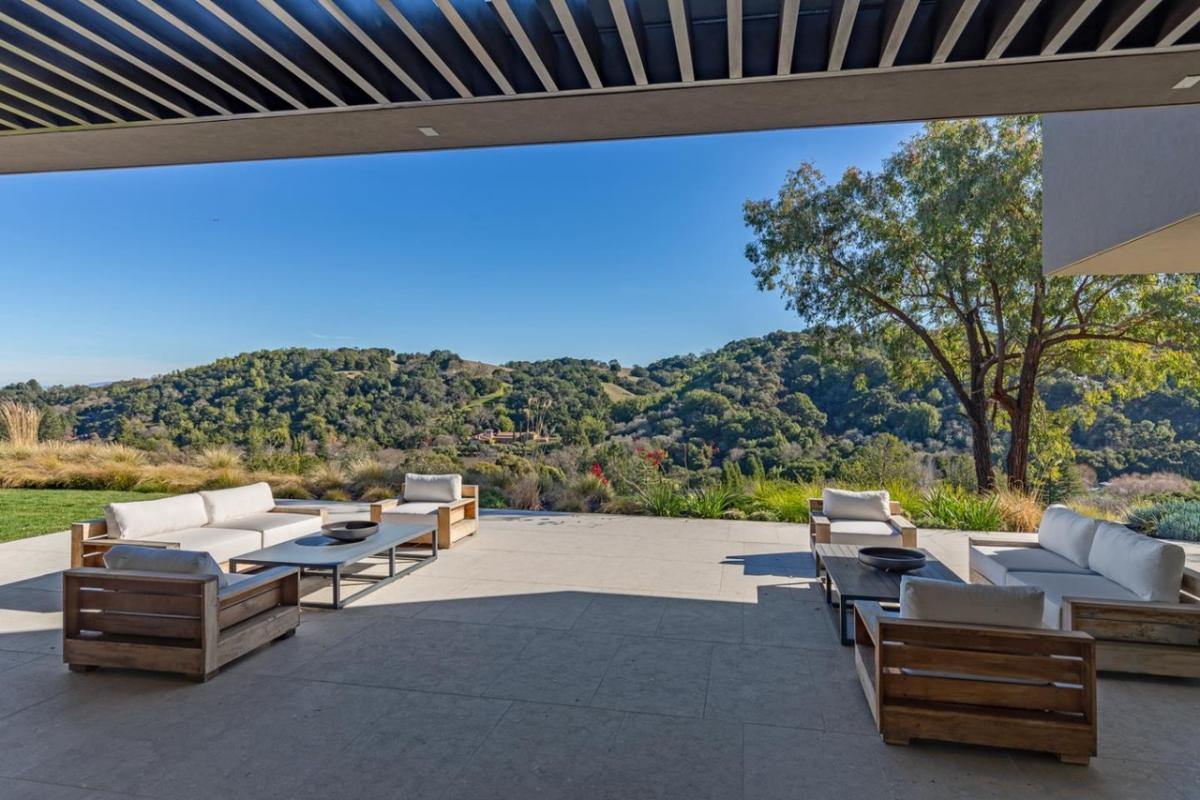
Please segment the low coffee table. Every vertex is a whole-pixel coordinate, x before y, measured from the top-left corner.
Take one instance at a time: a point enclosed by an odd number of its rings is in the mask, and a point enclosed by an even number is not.
[[[381,523],[378,533],[360,542],[345,543],[321,534],[309,535],[229,559],[229,571],[235,574],[240,567],[294,566],[300,568],[302,577],[307,574],[327,574],[332,580],[332,602],[302,601],[301,606],[338,609],[437,559],[436,516],[428,523],[393,524]],[[387,576],[353,574],[352,579],[368,581],[369,585],[345,598],[341,595],[346,568],[377,557],[387,557]],[[426,556],[398,556],[413,563],[398,573],[396,567],[397,547],[431,533],[431,554]]]
[[[854,601],[874,601],[888,603],[899,603],[902,573],[888,572],[864,565],[857,557],[860,547],[855,545],[817,544],[814,553],[817,577],[824,581],[827,604],[833,606],[833,591],[837,591],[839,602],[835,605],[838,609],[839,638],[842,645],[853,645],[853,634],[847,635],[847,625],[850,620]],[[926,558],[925,567],[903,574],[963,583],[956,574],[922,548]]]

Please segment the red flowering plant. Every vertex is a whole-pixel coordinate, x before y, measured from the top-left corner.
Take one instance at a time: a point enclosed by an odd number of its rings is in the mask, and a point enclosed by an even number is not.
[[[591,465],[590,472],[594,477],[598,479],[601,484],[606,486],[609,485],[609,480],[605,475],[603,469],[600,464],[597,462]]]

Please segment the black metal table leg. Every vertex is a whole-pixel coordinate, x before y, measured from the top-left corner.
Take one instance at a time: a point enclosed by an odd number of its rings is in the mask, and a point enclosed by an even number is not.
[[[396,573],[395,571],[396,567],[396,548],[394,546],[388,550],[388,577],[394,577]]]
[[[854,640],[846,635],[848,616],[848,611],[853,605],[842,596],[839,606],[839,636],[841,644],[845,646],[854,644]]]
[[[334,566],[332,573],[332,590],[333,600],[332,604],[335,609],[341,609],[343,606],[341,598],[341,585],[340,567]]]

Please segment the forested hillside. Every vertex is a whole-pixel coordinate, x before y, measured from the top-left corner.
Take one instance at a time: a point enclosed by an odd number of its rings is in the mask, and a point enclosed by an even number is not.
[[[764,337],[733,342],[710,354],[676,356],[629,370],[616,363],[565,358],[494,366],[465,360],[447,351],[408,355],[384,349],[280,350],[249,353],[146,380],[123,381],[102,387],[41,387],[33,382],[4,387],[0,395],[45,408],[42,438],[98,438],[155,450],[233,444],[252,453],[258,450],[327,453],[346,446],[404,449],[442,447],[469,456],[472,435],[489,429],[539,431],[571,444],[599,444],[612,437],[632,438],[668,450],[674,463],[700,469],[752,455],[784,475],[806,478],[829,472],[859,445],[880,433],[891,433],[923,452],[949,457],[967,447],[968,433],[946,388],[935,379],[902,389],[889,374],[884,355],[863,346],[841,354],[819,353],[803,333],[778,332]],[[1094,466],[1101,480],[1121,472],[1167,470],[1200,479],[1200,397],[1166,385],[1148,396],[1107,404],[1073,423],[1069,437],[1078,461]],[[1082,398],[1082,379],[1056,374],[1042,390],[1050,410],[1070,409]]]

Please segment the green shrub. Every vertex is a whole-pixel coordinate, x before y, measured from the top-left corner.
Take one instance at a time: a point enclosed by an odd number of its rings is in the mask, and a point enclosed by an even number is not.
[[[736,521],[745,520],[749,517],[746,512],[739,508],[729,508],[724,511],[721,516],[722,519]]]
[[[360,500],[367,502],[375,502],[396,497],[395,491],[386,486],[372,486],[360,493]]]
[[[978,495],[953,486],[943,484],[935,487],[928,492],[916,512],[917,524],[939,528],[975,531],[994,531],[1002,529],[1004,520],[996,497]]]
[[[685,512],[687,505],[687,499],[675,484],[666,480],[657,480],[641,491],[641,504],[646,513],[653,516],[668,517],[679,517]]]
[[[485,508],[506,508],[508,504],[507,498],[503,492],[493,486],[488,486],[481,489],[480,501],[480,505]]]
[[[706,519],[719,519],[726,510],[736,505],[741,494],[723,485],[711,485],[689,493],[686,498],[686,504],[685,511],[688,516]]]
[[[781,520],[775,512],[769,510],[761,509],[750,512],[748,516],[749,519],[753,521],[770,522],[777,522]]]
[[[809,518],[808,502],[810,498],[820,496],[821,491],[820,487],[812,484],[773,480],[759,482],[753,498],[753,505],[758,510],[771,512],[775,520],[806,524]]]
[[[1175,538],[1190,541],[1200,541],[1200,523],[1189,535],[1186,526],[1189,521],[1200,522],[1200,501],[1173,500],[1158,502],[1143,506],[1136,507],[1129,512],[1127,526],[1136,531],[1161,538]],[[1163,533],[1163,526],[1168,517],[1174,520],[1168,528],[1173,535],[1169,536]]]
[[[339,489],[330,489],[324,492],[321,499],[328,501],[343,502],[347,502],[351,500],[350,496],[345,490]]]
[[[304,486],[297,482],[287,482],[272,485],[273,496],[278,499],[290,499],[307,500],[312,499],[312,495]]]

